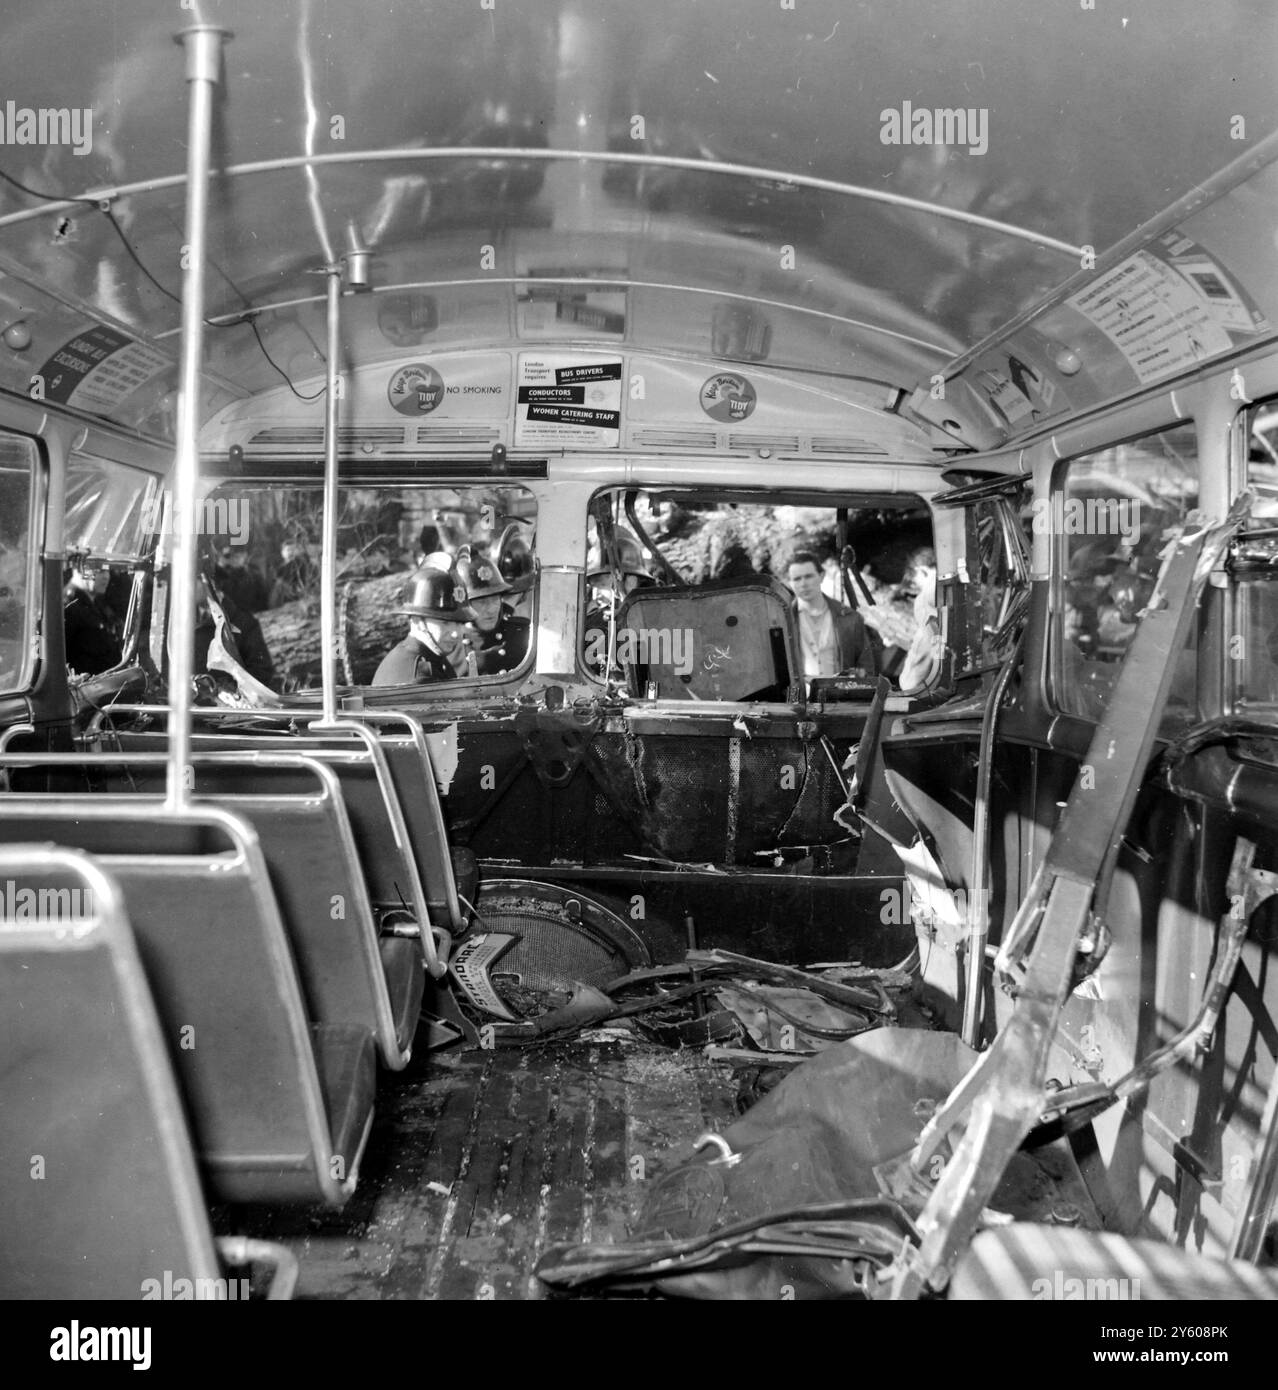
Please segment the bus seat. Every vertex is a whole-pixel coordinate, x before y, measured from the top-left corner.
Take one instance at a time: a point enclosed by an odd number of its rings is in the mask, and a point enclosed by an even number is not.
[[[339,751],[375,747],[386,768],[379,776],[388,800],[397,800],[412,858],[419,869],[430,922],[457,935],[467,927],[468,917],[461,900],[473,903],[478,887],[478,864],[471,850],[449,845],[430,749],[419,720],[395,711],[360,711],[344,715],[339,729],[297,728],[307,715],[297,712],[256,717],[246,730],[243,711],[212,708],[193,711],[196,735],[230,740],[217,746],[296,751]],[[127,725],[140,717],[155,719],[164,712],[157,707],[128,706],[106,712],[97,724],[103,747],[143,747],[152,751],[164,746],[158,731],[140,735]]]
[[[0,1065],[0,1298],[140,1299],[145,1281],[171,1271],[175,1279],[213,1280],[220,1272],[178,1091],[118,885],[85,855],[69,849],[26,843],[0,848],[0,879],[6,891],[0,927],[0,1015],[4,1020],[4,1055]],[[30,920],[18,895],[27,890],[55,893],[68,908],[84,907],[83,917],[59,913]]]
[[[180,812],[142,797],[101,794],[81,800],[16,794],[0,798],[0,843],[22,843],[36,839],[71,845],[98,856],[120,885],[187,1109],[187,1114],[213,1196],[226,1201],[320,1202],[340,1207],[353,1190],[372,1117],[375,1065],[372,1036],[364,1026],[307,1023],[298,977],[257,836],[245,820],[208,804]]]
[[[1178,1300],[1272,1300],[1278,1297],[1278,1269],[1262,1269],[1247,1263],[1213,1259],[1154,1240],[1054,1226],[1018,1223],[978,1234],[960,1260],[950,1282],[950,1297],[962,1300],[997,1300],[1124,1299],[1146,1301]]]
[[[478,890],[478,865],[472,850],[450,846],[429,746],[419,720],[397,712],[362,711],[342,719],[344,733],[308,728],[297,737],[316,742],[320,747],[345,748],[353,737],[365,743],[374,736],[384,758],[401,810],[413,857],[421,872],[431,922],[456,934],[465,930],[469,919],[461,900],[472,903]],[[219,712],[209,711],[208,728],[215,727]]]
[[[266,736],[241,732],[195,733],[191,742],[195,752],[280,751],[304,752],[331,767],[338,779],[372,903],[381,910],[409,910],[417,920],[430,920],[427,896],[415,858],[390,769],[374,733],[368,730],[368,742],[362,745],[340,735],[317,738],[300,735]],[[128,751],[163,751],[168,745],[164,732],[120,732],[107,734],[107,744]],[[283,791],[296,781],[291,774],[272,774],[269,789]]]
[[[338,778],[329,765],[298,753],[255,753],[251,762],[233,761],[235,754],[193,755],[193,795],[245,818],[256,831],[294,953],[310,1018],[320,1024],[359,1024],[371,1029],[383,1064],[396,1071],[408,1063],[425,983],[424,957],[420,937],[379,936]],[[108,791],[159,794],[164,791],[165,769],[159,762],[114,761],[92,765]],[[267,781],[277,767],[287,769],[289,791],[282,791]]]
[[[478,888],[478,866],[473,852],[463,847],[450,847],[429,751],[419,725],[414,733],[404,736],[382,733],[379,740],[401,805],[414,856],[422,871],[432,921],[458,934],[467,926],[467,914],[461,900],[473,904]]]
[[[747,583],[712,582],[693,588],[633,590],[618,614],[617,641],[618,663],[625,669],[630,692],[641,695],[653,684],[658,698],[719,701],[788,700],[792,684],[803,681],[797,634],[787,592],[776,580],[762,579]]]

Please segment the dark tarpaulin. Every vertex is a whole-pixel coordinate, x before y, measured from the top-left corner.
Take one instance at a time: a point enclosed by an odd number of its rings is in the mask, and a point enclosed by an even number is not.
[[[868,1265],[886,1266],[912,1229],[904,1209],[883,1195],[874,1168],[911,1150],[930,1115],[970,1068],[977,1056],[955,1034],[884,1027],[837,1045],[795,1069],[757,1105],[721,1135],[734,1156],[725,1160],[716,1144],[653,1185],[630,1242],[559,1247],[548,1251],[536,1268],[540,1278],[554,1287],[569,1288],[604,1282],[639,1284],[686,1297],[744,1299],[840,1296],[864,1292]]]

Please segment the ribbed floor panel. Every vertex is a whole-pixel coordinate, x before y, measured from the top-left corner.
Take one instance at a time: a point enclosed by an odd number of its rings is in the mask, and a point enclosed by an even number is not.
[[[697,1051],[675,1052],[646,1044],[576,1043],[536,1051],[448,1052],[414,1060],[412,1076],[380,1076],[376,1118],[356,1194],[342,1213],[244,1208],[216,1212],[217,1228],[279,1240],[293,1249],[301,1265],[298,1298],[537,1299],[549,1296],[531,1270],[549,1244],[624,1237],[642,1201],[645,1184],[691,1154],[691,1140],[706,1129],[723,1129],[736,1118],[736,1084],[729,1068],[707,1062]]]

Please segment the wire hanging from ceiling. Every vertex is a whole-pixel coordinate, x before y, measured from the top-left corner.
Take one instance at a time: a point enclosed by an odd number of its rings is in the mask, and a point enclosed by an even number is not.
[[[50,202],[78,204],[103,213],[133,264],[149,283],[160,293],[177,304],[181,304],[181,298],[158,280],[144,263],[116,218],[109,203],[88,198],[48,194],[27,186],[0,168],[0,180],[30,197]],[[286,372],[272,357],[255,322],[258,312],[251,309],[233,318],[216,321],[205,317],[204,322],[210,328],[224,329],[245,325],[251,329],[258,347],[268,364],[285,382],[294,395],[304,402],[312,402],[319,399],[325,394],[326,386],[315,393],[308,395],[300,391]]]

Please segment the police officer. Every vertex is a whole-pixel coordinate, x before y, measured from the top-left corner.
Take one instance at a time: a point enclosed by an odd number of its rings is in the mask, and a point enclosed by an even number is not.
[[[64,621],[66,660],[69,669],[80,676],[102,674],[120,662],[122,653],[120,624],[104,598],[110,579],[107,567],[91,567],[84,563],[75,565],[65,591]]]
[[[384,657],[374,676],[373,684],[379,686],[402,685],[450,680],[457,677],[454,661],[464,645],[463,625],[473,621],[475,615],[466,602],[466,592],[451,572],[424,566],[413,574],[404,592],[402,605],[395,611],[410,617],[409,634]]]
[[[493,675],[518,669],[528,651],[531,625],[527,618],[518,617],[503,597],[513,591],[492,561],[482,556],[463,555],[457,562],[458,575],[467,592],[469,605],[475,615],[477,669],[478,675]]]

